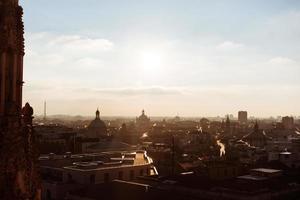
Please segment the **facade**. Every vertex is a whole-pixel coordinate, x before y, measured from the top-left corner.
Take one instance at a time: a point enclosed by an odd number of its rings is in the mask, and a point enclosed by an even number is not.
[[[282,117],[282,123],[284,128],[287,129],[293,129],[294,127],[294,118],[293,117],[285,116],[286,117]]]
[[[61,153],[70,152],[75,150],[76,135],[77,133],[71,128],[67,127],[63,125],[55,124],[51,124],[47,125],[37,125],[34,127],[37,138],[36,142],[38,146],[40,154],[41,153],[42,154],[57,153],[55,154]]]
[[[250,145],[255,147],[264,148],[266,146],[267,142],[267,137],[263,131],[259,130],[258,124],[256,121],[253,132],[244,136],[242,140],[246,142]]]
[[[41,171],[43,179],[43,199],[64,199],[68,192],[75,189],[79,189],[103,184],[104,185],[115,180],[133,181],[138,177],[148,176],[155,173],[154,167],[152,165],[152,159],[143,151],[138,152],[119,152],[87,154],[67,155],[51,155],[40,157]]]
[[[238,114],[238,120],[240,123],[241,124],[246,124],[247,122],[247,111],[239,111]]]
[[[23,26],[22,17],[23,13],[22,8],[18,5],[18,1],[14,0],[1,0],[0,3],[0,46],[0,86],[1,90],[0,99],[0,123],[4,124],[3,117],[11,111],[18,109],[19,113],[22,105],[22,96],[23,74],[23,63],[24,49]]]
[[[40,199],[40,188],[36,162],[37,154],[34,144],[34,134],[32,126],[33,111],[28,102],[22,110],[23,65],[24,47],[24,38],[23,36],[24,30],[22,18],[23,12],[22,7],[20,7],[17,0],[0,0],[0,197],[5,200],[34,199]]]
[[[139,200],[143,199],[148,200],[155,199],[162,200],[166,199],[179,200],[185,199],[194,200],[204,199],[209,200],[221,199],[240,200],[259,200],[282,199],[299,199],[300,186],[294,182],[297,178],[290,178],[284,176],[281,170],[259,168],[251,170],[249,174],[223,181],[212,181],[203,177],[196,177],[191,173],[182,174],[174,177],[147,177],[138,179],[134,181],[123,181],[115,180],[110,188],[105,188],[105,190],[108,194],[104,197],[103,188],[97,187],[90,187],[85,190],[81,190],[73,191],[67,198],[71,200],[90,200],[105,199],[124,200],[122,199]]]

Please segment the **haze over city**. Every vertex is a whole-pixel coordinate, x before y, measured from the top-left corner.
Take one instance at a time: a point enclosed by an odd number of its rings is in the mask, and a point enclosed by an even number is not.
[[[235,0],[109,0],[54,0],[50,1],[0,0],[0,200],[7,200],[160,200],[300,200],[300,78],[300,1],[292,0],[243,1]]]
[[[300,34],[300,2],[295,0],[281,1],[204,1],[161,1],[157,0],[147,1],[136,0],[130,1],[68,0],[60,1],[56,0],[46,1],[31,0],[20,2],[26,11],[24,17],[26,50],[24,80],[24,100],[32,103],[36,114],[43,114],[43,102],[47,100],[48,114],[92,115],[98,106],[102,115],[137,116],[143,108],[151,116],[215,116],[230,113],[236,114],[238,110],[248,110],[250,115],[260,117],[283,115],[297,115],[300,110],[299,104],[300,92],[299,66]]]

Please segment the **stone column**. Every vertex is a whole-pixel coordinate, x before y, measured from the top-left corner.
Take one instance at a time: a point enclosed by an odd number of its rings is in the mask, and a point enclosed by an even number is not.
[[[16,95],[17,91],[17,74],[18,60],[17,60],[18,58],[16,54],[14,54],[12,60],[13,58],[13,62],[12,66],[8,66],[14,68],[12,69],[13,73],[11,74],[13,74],[12,81],[11,86],[12,84],[12,101],[15,102],[16,102],[17,94]]]
[[[17,86],[18,90],[17,92],[18,96],[17,98],[17,102],[20,106],[21,108],[22,102],[22,95],[23,87],[22,89],[23,85],[23,55],[19,55],[18,62],[18,71]]]
[[[4,52],[2,52],[0,56],[1,56],[0,63],[0,116],[3,115],[4,115],[5,107],[5,78],[6,80],[5,73],[6,57],[6,53]]]

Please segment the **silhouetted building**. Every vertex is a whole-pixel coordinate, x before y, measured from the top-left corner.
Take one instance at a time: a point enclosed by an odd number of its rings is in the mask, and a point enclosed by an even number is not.
[[[108,136],[108,133],[107,128],[105,122],[100,119],[100,112],[97,108],[96,115],[96,116],[94,120],[89,124],[88,129],[86,133],[86,136],[92,138],[99,138]]]
[[[293,129],[294,127],[294,118],[293,117],[285,116],[286,117],[282,117],[282,123],[284,128],[287,129]]]
[[[202,118],[200,121],[200,124],[203,131],[207,131],[208,130],[210,121],[206,118]]]
[[[229,117],[227,114],[225,125],[225,133],[227,134],[231,134],[232,132],[231,126],[231,122]]]
[[[239,111],[238,114],[238,121],[242,124],[248,123],[247,122],[247,111]]]
[[[142,114],[138,117],[136,119],[136,124],[138,133],[141,134],[145,132],[149,131],[149,130],[151,127],[150,118],[146,115],[144,110],[142,110]]]
[[[35,131],[37,138],[37,143],[39,150],[39,151],[42,154],[56,153],[74,152],[75,148],[75,141],[77,133],[71,128],[67,127],[63,125],[55,124],[50,124],[48,125],[39,125],[35,126]]]
[[[37,154],[34,142],[35,135],[32,127],[33,111],[32,107],[27,103],[22,110],[23,63],[24,49],[24,38],[23,36],[24,30],[22,18],[23,10],[18,4],[18,0],[0,0],[0,198],[6,200],[40,199],[40,187],[39,180],[36,168],[37,168],[36,162]]]
[[[263,131],[259,130],[259,127],[257,121],[254,126],[254,128],[253,132],[243,137],[243,141],[245,141],[252,146],[257,147],[264,148],[267,143],[267,137]]]
[[[143,151],[126,153],[127,152],[121,152],[112,151],[112,152],[87,154],[83,154],[71,155],[73,154],[59,155],[51,154],[40,157],[41,172],[43,179],[43,190],[42,194],[44,199],[65,199],[66,195],[69,191],[92,187],[96,185],[109,185],[114,180],[134,181],[138,177],[153,175],[157,174],[152,162],[151,158],[147,156],[147,153]],[[103,190],[102,193],[104,196],[107,191]]]

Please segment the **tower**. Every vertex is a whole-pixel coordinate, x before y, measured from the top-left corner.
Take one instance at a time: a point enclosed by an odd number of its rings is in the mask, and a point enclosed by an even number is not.
[[[100,113],[99,108],[97,108],[96,113],[96,119],[100,119]]]
[[[238,120],[240,124],[246,124],[247,122],[247,111],[239,111],[238,114]]]
[[[225,130],[226,134],[231,134],[231,123],[229,117],[229,115],[227,115],[225,125]]]
[[[22,110],[23,63],[24,49],[24,30],[22,18],[23,12],[22,8],[18,4],[18,0],[0,0],[0,198],[6,200],[13,199],[17,200],[26,199],[40,199],[40,185],[37,170],[37,166],[36,162],[38,155],[34,143],[34,133],[32,125],[33,108],[27,103]]]
[[[18,114],[21,112],[22,100],[23,70],[24,42],[24,36],[23,38],[24,29],[22,20],[23,10],[18,4],[18,0],[0,0],[0,93],[0,124],[4,123],[3,122],[3,116],[6,115],[13,110],[17,110]]]

